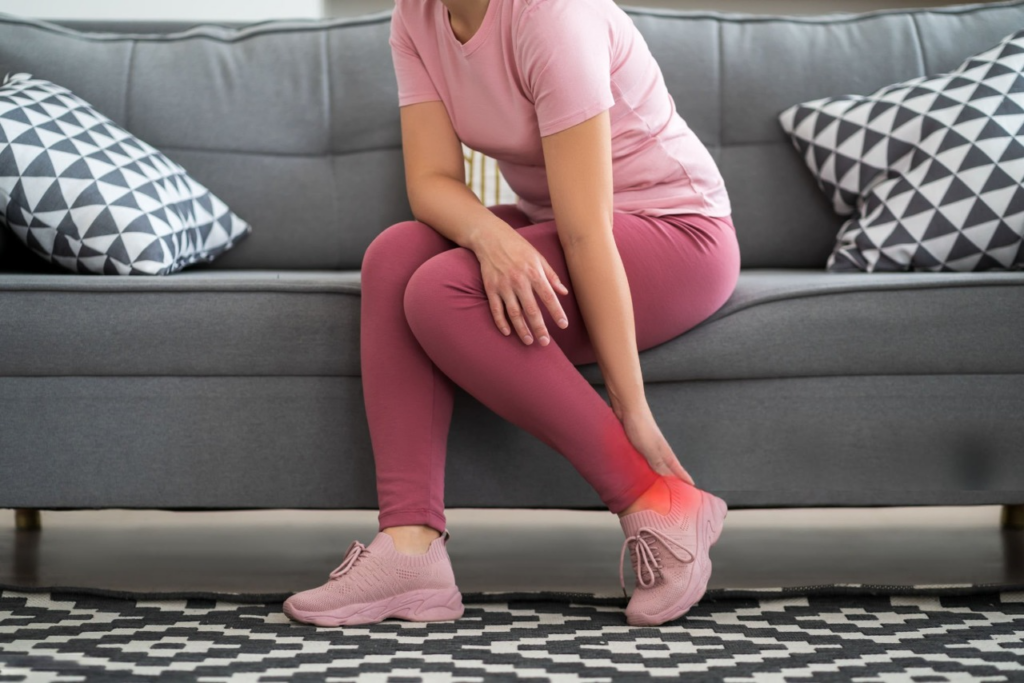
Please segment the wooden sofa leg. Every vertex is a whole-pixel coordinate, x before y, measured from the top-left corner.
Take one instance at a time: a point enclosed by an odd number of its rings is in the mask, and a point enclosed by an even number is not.
[[[39,509],[29,508],[15,508],[15,528],[19,531],[37,531],[41,530],[41,517]]]
[[[1013,505],[1004,505],[1002,509],[1001,522],[1002,529],[1024,530],[1024,504],[1015,504]]]

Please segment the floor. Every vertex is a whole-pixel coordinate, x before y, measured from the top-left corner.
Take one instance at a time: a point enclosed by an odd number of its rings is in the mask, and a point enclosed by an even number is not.
[[[15,532],[13,510],[0,508],[0,584],[102,588],[137,591],[219,591],[249,593],[288,593],[319,585],[342,558],[345,549],[354,538],[369,543],[376,531],[376,511],[311,511],[289,510],[190,512],[134,510],[42,511],[42,530]],[[771,510],[739,510],[729,513],[724,533],[712,553],[715,568],[710,587],[742,588],[853,583],[885,584],[1024,583],[1024,530],[1000,530],[998,506]],[[544,590],[620,595],[618,564],[623,537],[616,518],[609,512],[538,510],[449,509],[449,551],[462,592]],[[631,592],[632,574],[627,557],[624,572]]]

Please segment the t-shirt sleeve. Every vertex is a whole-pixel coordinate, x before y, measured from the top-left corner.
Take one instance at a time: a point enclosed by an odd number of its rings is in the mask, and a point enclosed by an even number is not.
[[[398,88],[399,107],[422,102],[441,99],[426,69],[422,59],[413,44],[400,13],[396,7],[392,14],[389,40]]]
[[[595,4],[578,0],[539,0],[520,17],[515,45],[518,66],[526,88],[533,99],[541,137],[553,134],[585,121],[614,105],[611,81],[612,26],[608,16]]]

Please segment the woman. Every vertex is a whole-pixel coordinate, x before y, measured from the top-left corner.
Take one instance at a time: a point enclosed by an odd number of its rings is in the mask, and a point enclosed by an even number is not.
[[[656,61],[630,18],[611,0],[396,0],[390,39],[398,86],[405,173],[413,220],[392,224],[370,244],[362,263],[361,358],[365,402],[377,474],[379,530],[369,546],[354,540],[325,585],[290,596],[283,608],[292,619],[323,625],[373,623],[389,617],[418,621],[458,619],[464,610],[445,545],[449,540],[443,502],[445,452],[456,384],[504,418],[533,434],[568,459],[618,517],[625,536],[620,563],[629,548],[637,582],[625,613],[630,624],[657,625],[682,615],[703,596],[710,575],[709,546],[718,538],[726,512],[725,502],[697,488],[657,426],[645,396],[637,353],[688,331],[721,307],[733,292],[741,260],[727,192],[714,160],[678,114]],[[466,185],[461,142],[497,160],[503,176],[518,196],[517,203],[485,207]],[[610,399],[610,407],[574,366],[598,362]]]

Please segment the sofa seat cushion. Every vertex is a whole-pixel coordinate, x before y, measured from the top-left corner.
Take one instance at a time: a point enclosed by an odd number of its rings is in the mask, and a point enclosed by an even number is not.
[[[104,277],[70,274],[0,274],[0,309],[7,319],[0,329],[0,376],[33,375],[214,375],[238,376],[295,375],[359,375],[359,270],[315,271],[220,270],[196,267],[163,277]]]
[[[323,271],[218,270],[199,268],[162,278],[110,278],[65,274],[0,274],[0,349],[0,376],[52,375],[290,375],[359,376],[360,270]],[[1024,297],[1024,272],[936,273],[835,273],[817,270],[744,269],[732,297],[716,313],[688,332],[640,354],[646,382],[888,374],[1024,373],[1021,308]],[[586,364],[579,369],[594,384],[603,382],[597,364]]]
[[[661,381],[863,375],[988,373],[1024,373],[1022,303],[1024,299],[1024,273],[995,271],[972,273],[935,272],[849,273],[792,269],[744,269],[733,295],[717,312],[685,334],[644,352],[642,365],[645,381]]]

